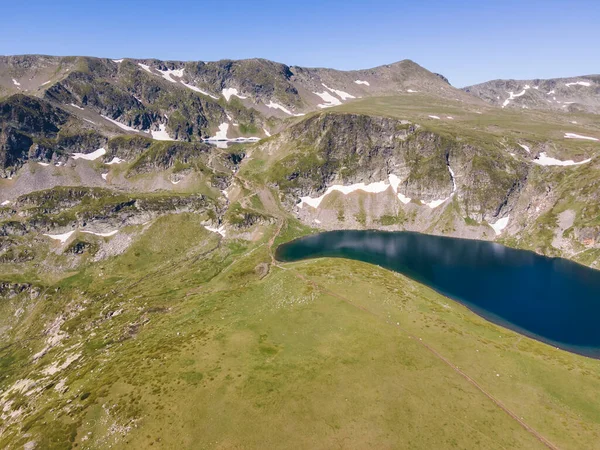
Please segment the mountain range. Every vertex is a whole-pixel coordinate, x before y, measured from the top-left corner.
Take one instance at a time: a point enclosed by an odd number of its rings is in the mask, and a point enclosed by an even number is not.
[[[273,257],[276,244],[322,230],[355,229],[400,230],[491,241],[598,268],[600,256],[600,75],[544,80],[495,80],[458,90],[444,77],[408,60],[364,70],[349,71],[291,66],[262,59],[197,62],[24,55],[0,57],[0,338],[0,447],[13,448],[193,447],[198,441],[211,448],[281,447],[291,432],[300,447],[344,447],[348,436],[360,447],[413,445],[418,448],[470,447],[477,438],[482,447],[529,447],[540,444],[525,431],[478,404],[480,391],[453,379],[456,366],[473,368],[480,383],[566,448],[591,448],[598,432],[598,412],[581,399],[600,393],[595,363],[488,323],[463,307],[409,279],[358,262],[322,260],[283,266]],[[402,430],[407,442],[391,440],[399,421],[380,418],[407,412],[433,421],[411,421]],[[391,396],[368,383],[374,374],[407,383]],[[339,410],[374,411],[364,405],[381,404],[381,412],[351,425]],[[397,341],[370,322],[381,319],[411,332]],[[454,361],[449,367],[429,357],[434,346]],[[317,395],[324,404],[308,406],[299,399]],[[417,335],[428,341],[429,350],[415,349]],[[386,348],[396,356],[389,365],[379,350]],[[391,397],[407,400],[400,413]],[[501,376],[519,383],[521,390],[512,389]],[[544,414],[536,415],[539,401],[547,405]],[[360,390],[362,404],[348,402]],[[326,387],[336,385],[342,399]],[[430,426],[448,433],[431,433]]]

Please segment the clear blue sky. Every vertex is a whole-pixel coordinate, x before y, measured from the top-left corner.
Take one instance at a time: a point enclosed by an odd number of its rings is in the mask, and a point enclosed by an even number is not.
[[[600,73],[600,0],[493,0],[329,1],[325,0],[231,1],[79,0],[30,0],[26,2],[4,1],[0,18],[0,54],[37,53],[59,55],[84,55],[110,57],[148,57],[183,60],[210,60],[261,57],[293,65],[347,69],[366,68],[410,58],[430,70],[444,74],[457,87],[497,78],[545,78]]]

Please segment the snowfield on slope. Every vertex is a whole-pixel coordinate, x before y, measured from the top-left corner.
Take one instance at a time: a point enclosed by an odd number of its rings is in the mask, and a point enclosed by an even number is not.
[[[585,164],[591,161],[591,158],[586,159],[578,162],[571,160],[559,160],[555,158],[549,157],[545,152],[541,152],[537,158],[533,160],[534,163],[543,166],[571,166]]]
[[[81,230],[82,234],[83,233],[89,234],[101,237],[109,237],[113,236],[117,234],[119,230],[115,230],[108,232],[104,233],[100,233],[86,230]]]
[[[74,230],[61,234],[54,235],[50,234],[44,234],[44,236],[46,236],[54,240],[59,240],[61,244],[64,244],[71,236],[75,231],[76,230]]]
[[[125,162],[126,161],[117,157],[113,157],[113,159],[109,162],[106,163],[107,165],[120,164]]]
[[[197,87],[186,83],[182,81],[181,80],[181,84],[182,84],[186,87],[194,91],[210,97],[216,100],[219,98]]]
[[[224,226],[222,225],[217,228],[218,227],[207,226],[209,225],[204,225],[204,228],[209,231],[220,234],[221,236],[225,237],[226,235],[226,231]]]
[[[293,115],[294,114],[282,105],[272,101],[272,99],[266,106],[269,108],[274,109],[278,109],[289,115]]]
[[[97,159],[102,156],[106,154],[106,150],[105,148],[101,148],[93,152],[85,154],[83,153],[74,153],[71,155],[73,159],[77,160],[78,159],[82,159],[92,161]]]
[[[314,92],[314,94],[320,97],[325,103],[316,105],[320,108],[327,108],[335,106],[341,105],[342,103],[339,99],[328,92],[326,91],[325,91],[321,93],[318,92]]]
[[[587,87],[591,86],[591,84],[590,82],[580,81],[576,81],[578,82],[574,82],[566,83],[565,86],[570,87],[570,86],[579,85]]]
[[[383,192],[389,188],[390,184],[385,181],[381,181],[368,184],[358,183],[347,186],[339,185],[333,185],[328,188],[324,194],[316,198],[312,198],[309,196],[305,196],[300,198],[301,201],[299,205],[300,207],[304,204],[317,208],[325,197],[329,194],[335,191],[338,191],[345,195],[349,194],[356,191],[362,191],[372,193],[379,193]]]
[[[206,140],[210,141],[226,141],[228,140],[227,135],[229,124],[225,122],[219,125],[219,129],[215,135],[216,136],[210,137]]]
[[[138,63],[138,67],[139,66],[144,70],[149,73],[154,74],[154,72],[152,72],[149,66],[141,63]]]
[[[356,98],[356,97],[346,92],[339,90],[331,88],[330,88],[323,83],[322,84],[323,87],[339,96],[342,100],[352,99]]]
[[[152,138],[155,140],[166,141],[173,141],[174,139],[170,137],[166,130],[166,125],[164,124],[160,124],[159,126],[159,130],[157,131],[155,130],[151,131]]]
[[[129,131],[137,132],[138,130],[135,129],[119,122],[118,121],[106,116],[102,115],[100,116],[118,126],[119,127],[124,130]]]
[[[565,133],[565,136],[563,137],[570,139],[578,139],[595,141],[599,141],[599,139],[597,138],[580,135],[573,133]]]
[[[530,147],[526,145],[522,144],[519,143],[518,145],[523,148],[523,149],[527,151],[527,153],[530,153]]]
[[[505,229],[508,224],[510,217],[511,216],[507,216],[498,220],[494,223],[489,225],[493,228],[493,229],[496,235],[500,235],[504,229]]]
[[[222,90],[223,97],[224,96],[227,102],[228,101],[229,101],[232,96],[235,96],[241,99],[246,99],[247,97],[239,94],[237,89],[235,88],[226,88]]]
[[[184,69],[169,69],[167,70],[158,70],[162,75],[162,77],[168,81],[173,83],[177,83],[177,80],[171,79],[171,75],[175,76],[179,78],[183,77],[184,71]]]
[[[509,94],[509,98],[505,100],[502,106],[502,108],[504,108],[509,105],[510,101],[515,99],[516,98],[523,96],[530,87],[529,85],[525,85],[524,89],[519,93],[515,95],[513,91],[508,92]]]
[[[398,189],[401,181],[399,177],[394,174],[390,174],[387,181],[374,182],[369,184],[361,183],[356,183],[348,186],[340,185],[332,185],[320,196],[315,198],[308,196],[301,197],[297,207],[302,208],[304,204],[314,208],[318,208],[325,197],[334,191],[338,191],[345,195],[358,191],[362,191],[375,194],[384,192],[391,187],[399,200],[404,204],[410,203],[412,199],[399,192]],[[450,166],[447,166],[450,175],[453,187],[452,191],[449,196],[443,199],[434,200],[429,202],[424,202],[425,205],[432,209],[441,205],[453,197],[457,190],[457,186],[454,173]]]

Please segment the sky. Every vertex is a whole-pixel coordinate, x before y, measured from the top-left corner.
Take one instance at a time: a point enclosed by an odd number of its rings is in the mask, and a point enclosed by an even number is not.
[[[344,70],[369,68],[410,58],[429,70],[445,75],[454,86],[460,87],[499,78],[527,79],[600,74],[600,0],[515,0],[343,1],[333,0],[259,1],[223,0],[219,1],[91,0],[28,0],[27,2],[5,1],[0,18],[0,55],[20,54],[81,55],[120,58],[124,57],[206,61],[260,57],[292,65],[312,67],[329,67]]]

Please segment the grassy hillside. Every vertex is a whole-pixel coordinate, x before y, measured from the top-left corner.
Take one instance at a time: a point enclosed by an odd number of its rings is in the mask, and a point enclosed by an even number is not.
[[[37,283],[39,294],[32,300],[17,296],[3,303],[3,317],[13,317],[17,308],[26,305],[0,354],[2,415],[0,445],[13,449],[33,441],[41,448],[149,448],[328,448],[400,447],[423,448],[544,448],[543,439],[561,448],[594,448],[600,428],[600,362],[563,352],[487,322],[463,307],[398,274],[358,262],[325,259],[291,264],[272,264],[270,250],[279,226],[263,226],[264,236],[254,242],[224,239],[203,229],[194,213],[159,218],[120,256],[87,265],[55,282],[40,277]],[[292,223],[283,227],[277,242],[309,231]],[[53,348],[49,343],[53,335],[60,342]]]

